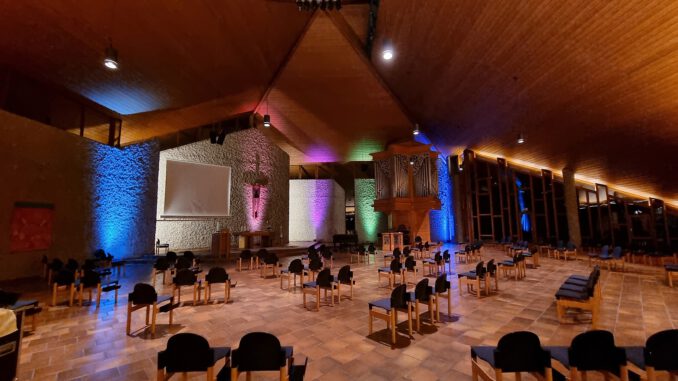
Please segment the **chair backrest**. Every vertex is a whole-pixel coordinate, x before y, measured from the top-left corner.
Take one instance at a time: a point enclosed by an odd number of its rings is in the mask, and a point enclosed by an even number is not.
[[[102,249],[98,249],[94,251],[93,255],[96,259],[101,260],[107,259],[106,258],[106,254],[104,250]]]
[[[191,259],[195,259],[195,256],[193,252],[191,251],[184,251],[183,254],[183,256]]]
[[[363,254],[365,254],[366,250],[364,246],[360,245],[358,248],[358,253]]]
[[[477,263],[475,271],[476,275],[480,277],[484,276],[485,272],[484,261],[481,261]]]
[[[421,243],[423,241],[421,237],[420,236],[416,236],[414,242],[417,243]]]
[[[450,260],[450,255],[449,250],[444,250],[443,254],[443,258],[446,262]]]
[[[567,245],[567,249],[568,251],[572,251],[576,249],[576,245],[572,241],[568,241]]]
[[[538,372],[543,373],[544,369],[550,367],[551,363],[550,353],[542,348],[540,341],[537,335],[531,332],[523,331],[508,333],[500,339],[494,352],[495,360],[495,366],[505,372]]]
[[[612,254],[613,258],[618,259],[620,259],[622,255],[622,250],[621,246],[616,246],[614,249]]]
[[[414,270],[416,266],[416,262],[412,256],[408,256],[405,261],[405,268],[409,271],[414,271]]]
[[[179,372],[206,371],[209,367],[213,365],[214,351],[205,338],[199,335],[191,333],[178,333],[170,338],[167,343],[167,348],[158,354],[158,368],[164,368],[169,372]]]
[[[79,268],[79,263],[74,259],[70,258],[67,260],[66,267],[67,269],[71,271],[77,271]]]
[[[58,285],[67,285],[71,284],[75,282],[75,275],[73,271],[66,269],[62,269],[57,272],[52,281]]]
[[[490,259],[487,264],[486,269],[487,275],[488,273],[491,277],[492,276],[496,275],[497,266],[496,265],[494,261],[496,261],[494,259]]]
[[[396,287],[395,287],[391,294],[390,300],[392,308],[397,308],[401,309],[404,308],[408,308],[408,302],[406,286],[405,284],[402,284]]]
[[[330,287],[333,279],[331,274],[331,270],[329,268],[325,268],[319,272],[316,278],[316,280],[317,284],[321,287]]]
[[[196,276],[191,270],[187,269],[181,269],[177,271],[176,275],[173,280],[174,284],[179,285],[192,285],[197,281],[197,277]]]
[[[133,292],[129,294],[129,300],[133,302],[133,304],[151,304],[157,301],[157,293],[154,288],[150,285],[145,283],[136,283]]]
[[[243,260],[250,260],[252,257],[252,253],[249,249],[245,249],[240,252],[240,256],[239,257]]]
[[[176,252],[170,251],[166,253],[166,259],[172,264],[176,263],[178,257]]]
[[[424,246],[425,250],[429,250],[430,246],[427,240],[424,244]]]
[[[331,250],[327,249],[325,250],[323,250],[323,252],[321,254],[323,258],[328,260],[332,258],[332,254]]]
[[[268,252],[265,248],[262,248],[257,251],[256,256],[261,260],[263,260],[266,256]]]
[[[153,267],[157,270],[164,271],[169,269],[170,265],[166,257],[158,257]]]
[[[265,257],[264,259],[264,263],[266,264],[273,265],[278,263],[278,258],[276,254],[272,252],[267,252]]]
[[[0,289],[0,307],[9,306],[11,306],[15,304],[18,300],[20,296],[20,294],[18,293],[10,292]]]
[[[395,247],[393,251],[393,255],[396,259],[397,258],[402,254],[400,248],[396,247],[396,249]]]
[[[323,266],[322,261],[318,258],[320,257],[316,257],[314,258],[310,258],[309,267],[309,269],[315,271],[320,270]]]
[[[392,260],[389,267],[390,267],[390,271],[396,273],[401,271],[401,264],[399,259],[397,258],[396,258]]]
[[[406,257],[410,255],[411,251],[411,250],[409,246],[405,246],[403,250],[403,255],[406,256]]]
[[[646,366],[651,366],[660,371],[678,371],[678,356],[676,350],[678,347],[678,329],[671,329],[658,332],[649,337],[647,340],[644,352]]]
[[[464,251],[467,253],[469,253],[473,251],[473,247],[470,245],[465,245]]]
[[[101,278],[100,274],[92,270],[85,270],[85,271],[82,278],[81,279],[82,284],[86,287],[93,287],[97,285],[101,282]]]
[[[338,277],[339,282],[346,284],[350,283],[352,281],[353,275],[353,274],[350,268],[350,265],[346,265],[342,267],[341,267],[338,273],[337,279]]]
[[[368,252],[371,254],[375,253],[376,249],[376,248],[373,243],[370,243],[368,247]]]
[[[428,301],[430,297],[431,293],[431,290],[429,286],[429,279],[427,278],[423,278],[416,284],[414,294],[415,294],[415,298],[420,301]]]
[[[188,269],[192,267],[193,265],[193,260],[187,257],[178,257],[175,265],[176,269],[180,270],[181,269]]]
[[[440,251],[439,251],[435,253],[434,258],[434,259],[437,264],[441,264],[442,260],[442,256]]]
[[[211,267],[207,275],[205,276],[205,280],[210,283],[223,283],[229,280],[229,276],[224,267]]]
[[[271,371],[278,370],[286,364],[285,354],[277,337],[269,333],[259,332],[253,332],[247,334],[241,338],[238,348],[232,352],[232,366],[237,367],[239,371]]]
[[[442,274],[436,278],[435,286],[434,286],[436,294],[437,293],[445,293],[450,287],[450,282],[447,281],[447,274]]]
[[[620,365],[626,364],[626,357],[625,350],[616,346],[614,342],[614,337],[611,332],[603,330],[592,330],[578,335],[573,339],[569,349],[569,361],[571,366],[577,367],[580,371],[599,370],[605,370],[618,373]]]
[[[608,245],[604,245],[603,247],[602,245],[600,256],[608,256],[609,252],[609,247]]]
[[[288,267],[288,271],[291,273],[298,274],[302,273],[304,269],[303,263],[301,259],[298,258],[291,261]]]

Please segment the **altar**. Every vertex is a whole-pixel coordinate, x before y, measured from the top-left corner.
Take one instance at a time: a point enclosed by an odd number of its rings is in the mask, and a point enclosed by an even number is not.
[[[236,233],[238,245],[238,249],[252,249],[256,247],[263,247],[261,248],[271,247],[272,241],[272,231],[247,231],[243,232]]]

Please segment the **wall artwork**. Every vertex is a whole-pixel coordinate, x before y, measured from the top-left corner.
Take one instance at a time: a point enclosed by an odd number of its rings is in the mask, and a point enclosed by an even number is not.
[[[20,252],[42,250],[49,249],[52,243],[52,234],[54,214],[54,205],[48,204],[16,202],[12,211],[10,226],[10,252]]]

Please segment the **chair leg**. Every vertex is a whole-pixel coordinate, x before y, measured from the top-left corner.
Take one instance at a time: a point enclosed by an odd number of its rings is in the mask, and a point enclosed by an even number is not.
[[[370,334],[371,335],[373,331],[373,324],[372,311],[370,307],[368,314],[368,334]]]
[[[128,301],[127,317],[126,328],[126,334],[129,335],[130,335],[131,329],[131,322],[132,310],[132,306],[131,302]]]
[[[151,336],[154,337],[155,337],[156,322],[158,311],[157,303],[154,302],[153,304],[153,308],[151,326]]]
[[[102,291],[101,284],[98,284],[97,287],[97,294],[96,303],[96,307],[99,308],[100,304],[101,297]],[[117,290],[116,291],[117,293]]]
[[[78,288],[78,292],[77,290],[78,296],[78,306],[81,307],[82,307],[83,301],[84,285],[81,283]]]
[[[397,311],[394,309],[392,309],[390,314],[391,322],[391,334],[392,344],[395,345],[396,343],[396,333],[397,315]]]
[[[73,305],[74,296],[75,290],[75,286],[72,282],[69,287],[69,307],[72,307]]]
[[[421,332],[421,321],[419,309],[419,303],[416,299],[415,301],[415,314],[417,322],[417,330],[420,334]]]

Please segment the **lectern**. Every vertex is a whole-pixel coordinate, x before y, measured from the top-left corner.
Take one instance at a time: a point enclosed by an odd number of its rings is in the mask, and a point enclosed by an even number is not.
[[[423,241],[430,241],[429,211],[433,209],[440,210],[441,204],[438,195],[438,177],[436,163],[439,154],[431,150],[431,145],[411,141],[407,142],[392,144],[384,151],[371,154],[375,163],[375,176],[376,198],[374,202],[374,209],[385,213],[389,215],[389,228],[401,226],[409,227],[411,237],[420,236]]]
[[[386,232],[382,234],[382,251],[392,251],[396,248],[403,249],[404,245],[403,244],[403,232]]]
[[[227,229],[222,229],[217,233],[213,233],[212,238],[212,254],[218,258],[220,258],[222,255],[226,257],[227,260],[230,260],[231,242],[230,235],[230,231]]]

